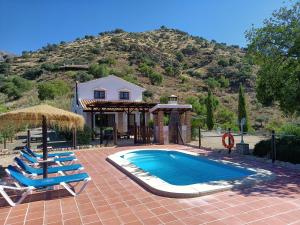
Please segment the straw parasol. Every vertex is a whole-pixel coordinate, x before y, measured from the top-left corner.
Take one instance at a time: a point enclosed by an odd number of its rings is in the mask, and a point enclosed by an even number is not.
[[[0,114],[0,128],[5,129],[5,127],[13,122],[14,126],[17,128],[23,127],[27,125],[38,127],[42,126],[43,144],[43,175],[45,179],[47,176],[47,158],[48,154],[47,147],[47,127],[56,127],[62,130],[78,129],[82,129],[84,125],[84,118],[81,116],[74,113],[57,108],[47,105],[44,104],[35,106],[21,109],[20,109],[2,114]]]

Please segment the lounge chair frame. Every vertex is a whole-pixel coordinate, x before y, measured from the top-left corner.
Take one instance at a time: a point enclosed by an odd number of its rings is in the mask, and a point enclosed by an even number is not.
[[[19,183],[14,182],[15,186],[0,185],[0,192],[9,205],[13,207],[23,202],[23,201],[28,195],[32,193],[33,190],[43,190],[40,188],[36,188],[33,186],[23,187],[19,185]],[[83,182],[83,184],[78,192],[72,191],[74,190],[71,189],[75,187],[71,185],[66,183],[67,182],[61,182],[59,185],[63,187],[73,196],[75,196],[79,194],[84,190],[88,183],[91,179],[90,177],[76,183],[78,184],[81,182]],[[20,198],[16,201],[14,202],[11,198],[5,191],[5,189],[17,191],[21,192],[21,194]],[[6,173],[10,176],[10,173],[8,169],[5,169]]]

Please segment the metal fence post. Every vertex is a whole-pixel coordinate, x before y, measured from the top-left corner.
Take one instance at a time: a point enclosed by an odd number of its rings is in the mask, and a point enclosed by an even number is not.
[[[230,146],[231,145],[231,141],[229,137],[228,139],[228,145]],[[228,134],[232,133],[231,132],[231,128],[228,128]],[[231,152],[231,148],[228,149],[228,154],[232,153]]]
[[[274,163],[276,159],[276,143],[275,136],[275,132],[276,131],[272,130],[271,139],[271,149],[272,159],[272,163]]]

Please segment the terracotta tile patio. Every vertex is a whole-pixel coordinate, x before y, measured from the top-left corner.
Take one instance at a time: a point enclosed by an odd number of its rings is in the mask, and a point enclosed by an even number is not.
[[[145,224],[149,225],[162,224],[186,224],[190,225],[197,224],[270,224],[274,225],[281,224],[300,224],[300,177],[299,172],[244,159],[234,156],[230,157],[204,151],[200,151],[212,157],[220,157],[241,163],[246,166],[258,167],[271,170],[277,175],[277,179],[271,182],[263,183],[247,189],[239,189],[221,192],[201,197],[186,199],[174,199],[157,196],[148,192],[106,161],[106,156],[117,151],[128,149],[133,147],[107,149],[82,151],[75,153],[93,179],[82,194],[74,198],[68,195],[65,191],[57,190],[47,193],[35,193],[24,203],[13,208],[3,205],[1,198],[0,215],[0,224],[63,224],[67,225],[86,224],[107,224],[111,225],[118,224]],[[177,148],[199,152],[200,150],[184,146],[173,146],[169,145],[162,148]],[[154,148],[158,146],[150,146]]]

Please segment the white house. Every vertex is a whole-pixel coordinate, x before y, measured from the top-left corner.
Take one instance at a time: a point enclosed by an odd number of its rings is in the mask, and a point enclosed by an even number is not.
[[[109,76],[82,83],[76,83],[74,98],[72,102],[72,112],[83,115],[88,125],[97,132],[100,128],[100,123],[104,127],[113,127],[115,123],[120,133],[128,132],[136,124],[137,126],[141,125],[149,119],[149,108],[153,107],[153,103],[149,105],[143,102],[143,93],[145,89],[139,86],[124,80],[114,75],[109,75]],[[145,113],[145,121],[141,121],[143,116]]]
[[[72,102],[72,111],[76,113],[84,116],[87,125],[91,127],[95,134],[100,134],[100,141],[102,142],[103,133],[103,128],[111,127],[115,127],[120,135],[123,134],[128,137],[134,134],[135,140],[139,137],[143,137],[143,143],[146,143],[146,137],[150,137],[146,133],[148,123],[150,116],[153,117],[154,127],[153,133],[156,141],[162,144],[169,143],[169,139],[173,143],[178,143],[179,135],[183,142],[191,140],[191,105],[178,105],[176,96],[170,96],[168,104],[147,103],[143,101],[143,93],[145,89],[141,87],[113,75],[110,75],[106,77],[82,83],[76,83],[74,98]],[[164,116],[170,116],[170,124],[164,127]]]

